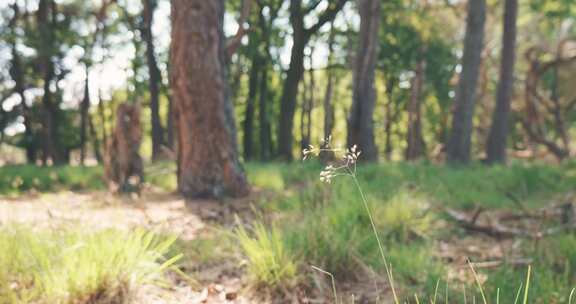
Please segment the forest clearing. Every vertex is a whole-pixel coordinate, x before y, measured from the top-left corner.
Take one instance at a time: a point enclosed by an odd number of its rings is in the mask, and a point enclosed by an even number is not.
[[[576,86],[576,1],[570,0],[5,0],[0,1],[0,304],[327,303],[340,304],[389,303],[576,304]]]

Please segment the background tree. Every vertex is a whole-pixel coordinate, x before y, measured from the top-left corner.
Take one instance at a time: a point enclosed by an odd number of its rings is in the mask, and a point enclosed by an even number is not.
[[[378,34],[380,19],[380,0],[363,0],[359,2],[359,9],[361,21],[360,30],[360,41],[355,63],[354,73],[353,101],[348,122],[348,134],[347,145],[350,147],[356,144],[362,152],[362,159],[368,161],[376,161],[378,158],[378,151],[375,143],[373,125],[373,116],[376,99],[376,94],[374,86],[376,62],[378,51]]]
[[[502,51],[500,73],[500,77],[496,100],[496,107],[493,114],[492,125],[486,146],[487,163],[502,163],[506,161],[506,147],[509,124],[509,115],[514,83],[514,73],[516,46],[516,24],[518,9],[518,5],[517,0],[506,0],[504,4],[503,30],[502,43]]]
[[[290,64],[283,84],[278,134],[278,152],[280,157],[285,160],[290,160],[294,157],[292,152],[294,138],[293,133],[294,119],[297,103],[297,96],[300,82],[304,74],[304,55],[305,49],[312,36],[319,31],[322,26],[335,18],[337,14],[344,6],[347,0],[339,0],[329,3],[327,7],[322,13],[317,16],[317,22],[307,28],[304,21],[306,17],[316,10],[316,8],[324,1],[313,1],[304,6],[302,0],[290,0],[290,21],[293,32],[292,39],[292,46]]]
[[[466,32],[464,40],[464,50],[462,60],[462,69],[456,95],[452,126],[450,138],[447,149],[447,159],[449,163],[457,163],[464,164],[470,161],[471,140],[473,128],[473,118],[476,99],[476,91],[483,47],[484,35],[484,29],[486,17],[486,0],[470,0],[468,3],[468,12],[466,26]]]

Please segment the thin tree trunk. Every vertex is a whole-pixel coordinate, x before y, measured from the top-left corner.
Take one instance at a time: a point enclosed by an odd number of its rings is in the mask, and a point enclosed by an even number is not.
[[[423,86],[425,79],[426,60],[422,59],[417,64],[415,74],[412,80],[410,101],[408,107],[408,126],[407,139],[406,160],[411,161],[417,160],[425,155],[425,144],[423,138],[422,131],[421,108],[421,103],[423,96]]]
[[[260,60],[256,54],[252,59],[252,66],[250,71],[249,84],[249,90],[248,97],[246,101],[246,107],[244,120],[243,125],[243,144],[244,160],[250,160],[253,158],[254,132],[254,127],[255,105],[259,87],[260,76],[260,71],[261,67]]]
[[[21,98],[20,110],[22,114],[24,127],[25,127],[24,136],[24,147],[26,151],[26,159],[28,164],[35,164],[36,160],[36,143],[32,128],[30,110],[27,103],[27,99],[25,93],[26,82],[20,54],[17,49],[16,44],[16,34],[15,29],[17,28],[16,23],[20,17],[19,7],[16,1],[13,5],[14,14],[11,23],[11,28],[14,36],[11,41],[11,49],[12,57],[10,74],[15,84],[14,90]]]
[[[158,160],[162,155],[162,147],[164,144],[164,132],[160,118],[159,107],[159,102],[160,86],[162,82],[162,77],[156,61],[155,49],[152,32],[153,19],[156,6],[156,0],[143,0],[143,17],[144,25],[141,31],[142,37],[146,44],[146,54],[149,73],[149,84],[150,102],[151,116],[152,138],[152,160]]]
[[[393,97],[394,89],[396,82],[395,78],[390,77],[386,84],[386,89],[387,101],[385,107],[385,155],[387,161],[391,161],[392,157],[393,150],[392,143],[392,137],[393,115],[392,110],[393,112],[392,106],[394,103]]]
[[[268,67],[263,67],[262,73],[260,81],[259,112],[259,125],[260,131],[259,135],[260,139],[260,156],[261,160],[266,160],[270,159],[273,151],[272,142],[272,134],[270,120],[269,121],[268,104]]]
[[[93,147],[94,155],[96,159],[97,163],[102,163],[103,158],[102,158],[100,142],[95,128],[93,120],[91,116],[89,116],[88,119],[89,126],[90,130],[90,134],[93,142]]]
[[[284,160],[292,160],[293,156],[292,146],[293,142],[293,130],[294,116],[296,109],[296,100],[300,82],[302,80],[304,72],[304,50],[307,43],[308,39],[303,33],[295,28],[294,37],[294,43],[292,50],[290,65],[284,82],[281,100],[281,106],[278,136],[278,152],[280,157]]]
[[[332,102],[333,95],[334,77],[332,69],[334,50],[335,30],[334,25],[332,22],[329,37],[328,46],[329,50],[328,61],[328,66],[326,70],[327,76],[327,82],[326,91],[324,97],[323,105],[324,115],[324,139],[328,139],[332,134],[334,127],[334,121],[335,117],[334,108]]]
[[[506,160],[506,150],[509,125],[509,115],[514,83],[514,71],[516,52],[516,23],[518,11],[518,0],[505,0],[504,7],[502,47],[502,52],[500,70],[500,80],[498,84],[496,107],[493,114],[492,123],[487,143],[487,163],[504,163]]]
[[[484,33],[484,28],[486,16],[486,0],[469,0],[468,7],[468,13],[464,46],[464,52],[462,60],[462,69],[455,101],[455,109],[453,117],[451,134],[447,150],[447,162],[454,164],[465,164],[470,162],[471,144],[471,140],[473,128],[473,120],[476,97],[476,92],[481,62],[481,54],[483,49]]]
[[[325,24],[332,21],[340,10],[342,9],[347,0],[336,0],[327,7],[324,12],[319,15],[315,24],[308,28],[305,27],[304,21],[306,13],[302,6],[302,0],[290,0],[290,17],[293,33],[293,44],[291,52],[291,61],[284,81],[281,100],[280,119],[278,134],[278,153],[281,159],[289,161],[293,158],[292,150],[294,138],[293,135],[294,117],[297,103],[297,95],[300,81],[302,80],[304,72],[304,50],[311,37]]]
[[[174,101],[178,115],[178,184],[180,190],[186,198],[219,197],[224,195],[239,196],[247,194],[248,184],[238,158],[231,112],[231,104],[226,95],[225,68],[225,51],[223,30],[224,0],[209,1],[201,0],[173,0],[172,11],[171,82]]]
[[[40,65],[40,70],[43,76],[43,93],[42,102],[43,108],[44,142],[44,158],[51,158],[53,165],[59,165],[64,163],[65,161],[61,152],[58,137],[58,118],[59,106],[57,102],[53,100],[51,89],[51,85],[54,78],[54,68],[52,60],[52,53],[54,39],[53,26],[54,20],[50,20],[52,15],[53,19],[57,15],[55,11],[56,5],[52,0],[40,0],[39,6],[37,11],[38,27],[41,42],[38,50]]]
[[[89,87],[89,68],[87,64],[85,67],[86,70],[85,77],[84,96],[81,103],[80,108],[81,119],[80,134],[80,160],[81,166],[85,164],[86,153],[86,149],[88,120],[88,116],[90,104]]]
[[[361,21],[360,30],[360,43],[356,58],[354,73],[353,101],[348,123],[348,138],[347,143],[349,147],[356,145],[362,152],[361,159],[365,161],[377,161],[378,153],[374,137],[373,120],[373,116],[376,99],[376,92],[374,86],[376,61],[378,52],[378,34],[380,26],[381,4],[381,0],[361,0],[359,9]]]

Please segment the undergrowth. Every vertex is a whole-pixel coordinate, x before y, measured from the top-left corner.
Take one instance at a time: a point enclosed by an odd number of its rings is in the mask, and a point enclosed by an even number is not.
[[[176,238],[162,238],[142,230],[127,232],[108,230],[96,232],[88,232],[81,229],[48,231],[37,231],[20,226],[10,225],[0,228],[0,293],[0,303],[10,304],[15,303],[126,303],[136,288],[144,284],[165,284],[163,273],[179,259],[180,255],[166,256]]]
[[[256,274],[263,272],[264,265],[253,265],[261,261],[257,256],[263,251],[273,253],[272,243],[281,245],[289,259],[267,258],[277,268],[296,264],[298,274],[295,279],[305,282],[310,279],[311,265],[334,276],[336,283],[369,277],[369,269],[396,282],[396,289],[408,303],[416,303],[415,293],[428,295],[417,300],[422,303],[463,303],[462,283],[447,282],[447,269],[435,252],[438,240],[443,236],[456,233],[443,217],[441,209],[447,207],[462,209],[482,208],[510,210],[521,208],[531,209],[546,206],[563,194],[572,191],[576,182],[576,172],[572,166],[553,166],[518,162],[508,166],[483,166],[479,164],[464,168],[453,168],[424,163],[415,164],[395,163],[359,166],[355,177],[360,189],[350,178],[334,179],[331,185],[322,184],[318,177],[319,167],[317,163],[297,165],[263,165],[251,164],[251,180],[257,187],[279,191],[278,195],[261,203],[263,214],[274,214],[270,217],[264,217],[254,225],[256,232],[244,231],[237,238],[247,259],[249,273],[254,284],[276,286],[276,282],[265,276]],[[483,293],[487,303],[524,303],[523,294],[516,300],[518,289],[533,303],[568,303],[574,282],[574,266],[576,251],[567,240],[555,241],[551,239],[548,247],[538,250],[532,246],[523,246],[526,256],[535,256],[530,287],[525,289],[526,268],[506,264],[494,270],[475,270],[476,276],[487,277],[487,281],[480,284],[465,282],[467,302],[483,302]],[[381,249],[371,226],[370,215],[374,218],[377,236],[381,240]],[[260,244],[259,250],[246,250],[246,244]],[[365,193],[369,214],[363,203],[359,190]],[[552,254],[544,252],[550,248],[565,248]],[[386,261],[391,267],[390,274],[386,268]],[[380,250],[384,248],[385,260],[381,255]],[[276,240],[268,243],[270,236]]]

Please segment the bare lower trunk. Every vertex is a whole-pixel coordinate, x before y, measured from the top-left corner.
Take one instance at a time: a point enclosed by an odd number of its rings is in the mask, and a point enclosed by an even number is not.
[[[484,28],[486,16],[486,0],[471,0],[468,4],[468,13],[465,40],[464,43],[464,52],[462,60],[462,68],[455,101],[455,109],[453,117],[451,133],[447,151],[447,162],[454,164],[465,164],[470,162],[471,144],[471,140],[473,128],[473,119],[476,100],[476,92],[481,62],[481,54],[483,49],[484,33]]]
[[[411,92],[410,101],[408,107],[408,126],[407,139],[406,160],[411,161],[417,160],[425,155],[425,145],[422,133],[421,106],[421,101],[423,97],[423,87],[425,75],[426,64],[425,60],[420,60],[417,65],[414,77],[411,84]]]
[[[348,123],[348,138],[347,143],[349,147],[356,145],[362,152],[361,159],[365,161],[376,161],[378,157],[378,153],[374,138],[373,121],[373,116],[376,99],[376,92],[374,87],[375,71],[378,49],[378,35],[380,24],[381,3],[380,0],[360,0],[360,14],[361,18],[360,33],[360,46],[356,56],[356,62],[354,72],[354,78],[353,101]]]
[[[394,104],[393,96],[394,88],[396,84],[396,80],[393,78],[389,78],[386,84],[386,89],[387,101],[385,107],[385,150],[386,160],[389,161],[392,159],[393,148],[392,145],[392,133],[393,119],[394,115],[392,114],[393,109],[392,105]]]
[[[80,106],[81,121],[80,132],[80,161],[81,165],[84,165],[86,156],[87,130],[88,126],[88,120],[89,120],[88,116],[90,104],[89,87],[89,68],[87,65],[85,68],[86,70],[84,92],[84,96]]]
[[[142,138],[142,132],[140,116],[140,107],[127,104],[120,104],[116,112],[116,124],[106,148],[105,167],[105,174],[110,190],[114,192],[126,193],[127,192],[138,192],[143,181],[144,177],[142,157],[140,157],[139,150]]]
[[[496,107],[493,114],[492,123],[487,143],[487,163],[504,163],[506,160],[506,150],[509,125],[509,116],[511,100],[513,94],[516,38],[516,23],[518,8],[518,4],[517,0],[505,0],[504,23],[503,21],[504,33],[502,39],[502,55],[500,69],[500,80],[498,84]]]
[[[259,87],[260,75],[261,70],[260,60],[257,55],[252,58],[252,66],[250,71],[249,88],[248,97],[246,101],[245,117],[243,123],[243,151],[245,160],[249,160],[253,158],[254,132],[254,126],[255,106],[257,95]]]
[[[159,108],[159,101],[160,87],[162,80],[161,74],[157,64],[154,43],[152,33],[153,18],[156,4],[155,5],[155,0],[143,0],[144,5],[143,14],[144,25],[141,31],[142,37],[146,44],[146,55],[149,74],[149,85],[150,101],[152,136],[152,159],[156,160],[160,158],[162,154],[162,148],[164,144],[164,132],[160,117]]]
[[[173,0],[172,8],[171,83],[174,101],[178,115],[178,184],[180,190],[186,198],[220,197],[224,195],[239,196],[247,194],[248,186],[243,170],[238,160],[230,102],[227,98],[225,76],[225,52],[223,32],[224,0],[209,1],[199,0]]]

